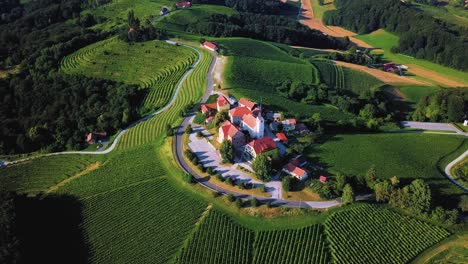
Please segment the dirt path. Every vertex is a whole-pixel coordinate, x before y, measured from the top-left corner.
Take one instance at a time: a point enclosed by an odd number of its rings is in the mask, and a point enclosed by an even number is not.
[[[357,34],[353,32],[337,26],[325,26],[321,19],[315,18],[312,6],[310,0],[301,0],[302,2],[301,8],[302,13],[298,17],[300,22],[305,25],[312,29],[318,30],[328,35],[335,37],[350,37],[351,42],[355,44],[360,47],[367,48],[373,48],[372,46],[361,40],[354,38]]]
[[[224,56],[219,56],[216,62],[214,69],[213,75],[213,79],[215,84],[220,84],[223,89],[225,86],[224,75],[224,71],[228,58]]]
[[[411,73],[433,81],[443,86],[458,87],[465,87],[468,86],[464,84],[455,80],[448,78],[437,72],[431,71],[417,65],[413,64],[406,65],[410,68],[407,70]]]
[[[46,192],[47,194],[53,192],[57,190],[61,187],[72,181],[77,179],[99,168],[100,167],[100,163],[99,161],[97,162],[92,164],[82,171],[68,178],[49,188]]]
[[[339,61],[334,61],[336,64],[344,67],[363,72],[367,73],[382,81],[386,83],[400,84],[423,85],[430,85],[430,84],[422,82],[422,81],[411,79],[407,77],[397,75],[397,74],[385,72],[381,70],[369,68],[365,66],[350,63]]]

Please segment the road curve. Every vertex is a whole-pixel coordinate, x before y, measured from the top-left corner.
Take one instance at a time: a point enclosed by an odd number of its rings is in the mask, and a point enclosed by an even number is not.
[[[195,51],[198,57],[196,61],[190,68],[182,77],[179,82],[176,90],[170,102],[163,107],[156,111],[134,122],[120,132],[116,137],[110,147],[104,150],[100,151],[67,151],[50,153],[17,160],[10,162],[7,161],[2,164],[4,166],[15,164],[26,161],[41,157],[60,155],[78,154],[81,155],[104,155],[109,153],[113,151],[121,138],[127,131],[141,122],[145,121],[165,111],[174,104],[176,100],[182,86],[186,79],[200,63],[202,55],[198,50],[190,46],[183,44],[178,45],[191,49]]]
[[[466,192],[468,192],[468,188],[462,185],[461,183],[454,179],[452,175],[451,174],[451,170],[457,163],[461,161],[468,156],[468,150],[467,150],[457,158],[448,164],[445,169],[445,173],[448,179],[461,188]]]

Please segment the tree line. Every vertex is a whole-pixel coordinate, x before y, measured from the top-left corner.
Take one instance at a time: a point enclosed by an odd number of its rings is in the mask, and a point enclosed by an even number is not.
[[[271,0],[194,0],[193,3],[196,4],[207,4],[222,5],[230,7],[240,12],[246,12],[266,14],[275,14],[277,15],[282,14],[286,11],[297,9],[297,8],[287,3],[281,1]]]
[[[240,13],[230,16],[219,14],[213,15],[204,21],[194,24],[190,24],[186,29],[188,32],[215,37],[243,37],[282,43],[290,45],[297,45],[318,48],[346,49],[349,45],[349,40],[345,38],[336,38],[325,35],[319,31],[310,29],[296,21],[283,16],[268,15],[251,13]]]
[[[415,121],[445,122],[463,122],[464,118],[468,118],[468,88],[453,88],[451,89],[442,89],[431,95],[422,97],[417,105],[415,110],[412,116]]]
[[[121,31],[120,34],[121,39],[127,42],[145,42],[145,41],[158,39],[159,40],[163,40],[168,38],[167,32],[165,29],[155,28],[152,23],[150,19],[146,19],[145,23],[142,27],[140,20],[135,16],[133,9],[127,13],[128,25],[128,29]]]
[[[398,0],[390,0],[386,1],[372,0],[353,1],[351,0],[336,0],[334,3],[338,9],[326,12],[324,16],[324,23],[331,25],[339,25],[361,34],[368,33],[381,28],[397,34],[400,38],[399,42],[397,47],[393,47],[393,52],[406,54],[417,58],[424,59],[461,70],[468,70],[468,43],[467,39],[468,33],[468,29],[464,28],[441,21],[434,18],[430,15],[413,8],[408,4],[403,3]]]

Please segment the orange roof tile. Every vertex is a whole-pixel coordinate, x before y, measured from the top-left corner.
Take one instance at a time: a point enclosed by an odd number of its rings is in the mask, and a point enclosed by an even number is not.
[[[253,129],[255,128],[257,123],[256,121],[257,121],[255,117],[251,114],[247,114],[242,117],[242,121],[248,126]]]
[[[239,104],[246,107],[251,110],[255,107],[256,104],[253,102],[245,98],[241,98],[239,101]]]
[[[249,143],[249,146],[253,148],[253,149],[257,155],[276,148],[276,144],[272,138],[268,137],[264,137],[259,139],[254,140]]]
[[[237,107],[235,108],[234,108],[229,111],[229,115],[235,117],[241,117],[245,115],[250,114],[251,112],[248,108],[244,107]]]

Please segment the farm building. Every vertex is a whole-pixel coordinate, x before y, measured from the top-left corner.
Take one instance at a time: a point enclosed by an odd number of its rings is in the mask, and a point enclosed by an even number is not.
[[[261,154],[271,150],[276,149],[276,144],[272,138],[268,137],[264,137],[259,139],[253,140],[245,146],[244,153],[244,158],[249,161],[253,161],[257,156]]]
[[[87,135],[86,142],[89,144],[94,144],[99,140],[103,139],[107,137],[107,132],[92,132]]]
[[[160,10],[160,11],[159,15],[162,16],[169,14],[170,12],[169,8],[165,6],[162,6]]]
[[[176,7],[177,9],[181,9],[190,8],[192,6],[191,2],[187,1],[183,2],[178,2],[176,3]]]
[[[245,107],[237,107],[230,110],[229,111],[229,115],[231,122],[235,124],[239,124],[241,121],[243,116],[246,115],[253,113],[247,108]]]
[[[205,48],[212,51],[217,51],[218,49],[217,45],[211,42],[207,41],[206,41],[201,45]]]
[[[240,121],[240,126],[249,133],[252,138],[262,138],[264,135],[264,120],[260,113],[256,118],[253,114],[248,114],[243,116],[241,122]]]
[[[285,166],[284,166],[282,170],[286,173],[300,180],[304,180],[307,179],[308,175],[307,171],[297,166],[292,163],[289,163]]]
[[[237,148],[245,144],[245,137],[243,133],[234,125],[229,121],[225,121],[220,127],[218,133],[218,142],[221,143],[225,140],[226,140],[230,141],[233,145],[233,146]]]
[[[220,112],[224,110],[228,110],[230,109],[230,105],[228,101],[223,95],[219,95],[217,99],[217,104],[216,102],[217,107],[217,111]]]

